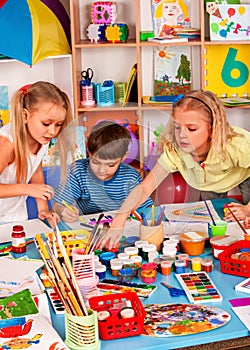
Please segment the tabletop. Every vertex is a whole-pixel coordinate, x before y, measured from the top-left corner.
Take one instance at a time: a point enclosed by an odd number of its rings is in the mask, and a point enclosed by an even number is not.
[[[177,349],[189,346],[193,346],[199,344],[204,344],[212,342],[225,341],[237,338],[246,337],[249,335],[248,330],[232,310],[229,300],[239,298],[248,297],[246,293],[235,291],[234,286],[246,278],[228,274],[223,274],[220,269],[220,261],[213,258],[211,248],[207,246],[202,257],[213,259],[213,270],[208,274],[222,296],[223,300],[210,303],[206,302],[205,306],[212,306],[228,312],[231,316],[231,320],[225,325],[219,328],[205,332],[191,335],[164,337],[160,338],[143,335],[132,337],[123,338],[115,340],[101,341],[101,350],[117,350],[117,348],[124,350],[129,348],[138,349],[155,349],[160,350]],[[161,281],[177,288],[181,288],[180,284],[174,273],[170,275],[165,276],[158,272],[156,284],[157,288],[150,297],[142,301],[142,305],[154,304],[189,303],[189,301],[186,295],[181,295],[177,298],[171,296],[168,289],[161,285]],[[65,339],[64,320],[64,315],[56,315],[51,309],[52,321],[54,327],[62,338]],[[227,200],[213,200],[213,203],[220,216],[223,216],[223,205],[229,201]],[[29,247],[30,253],[36,254],[33,247]],[[187,267],[186,272],[192,273],[193,271]],[[133,282],[141,283],[136,277]],[[111,277],[110,271],[107,278]]]

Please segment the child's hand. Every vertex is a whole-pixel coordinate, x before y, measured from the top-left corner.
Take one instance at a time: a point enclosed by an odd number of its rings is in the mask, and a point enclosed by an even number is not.
[[[60,213],[61,219],[66,222],[74,222],[78,220],[79,218],[79,209],[76,207],[75,206],[71,206],[72,209],[66,208],[68,207],[63,207]]]
[[[43,220],[47,219],[50,225],[53,227],[60,221],[60,217],[52,210],[52,211],[45,209],[39,211],[38,216],[41,220]]]
[[[246,229],[250,229],[250,217],[246,217],[244,222],[244,226]]]
[[[31,183],[32,184],[28,184],[28,191],[27,195],[31,196],[32,197],[44,200],[50,200],[54,195],[54,191],[53,187],[50,186],[45,184],[41,184]]]
[[[226,205],[229,207],[234,214],[238,220],[243,220],[248,216],[250,216],[250,207],[248,203],[248,205],[244,205],[239,203],[231,203]],[[233,217],[230,212],[225,210],[225,214],[224,219],[226,221],[235,221]]]
[[[116,247],[119,241],[122,236],[123,230],[122,228],[109,228],[108,230],[102,239],[97,243],[96,248],[102,250],[105,246],[107,249],[111,249]]]

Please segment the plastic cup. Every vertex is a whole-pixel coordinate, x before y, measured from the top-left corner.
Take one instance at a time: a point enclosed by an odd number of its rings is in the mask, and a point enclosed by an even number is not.
[[[224,236],[226,233],[228,223],[225,221],[221,220],[219,221],[215,221],[216,226],[215,224],[214,226],[212,222],[209,223],[210,227],[212,236]]]

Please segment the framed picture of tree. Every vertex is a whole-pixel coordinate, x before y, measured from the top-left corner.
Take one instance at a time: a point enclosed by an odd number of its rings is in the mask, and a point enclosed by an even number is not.
[[[187,92],[191,90],[191,52],[189,46],[155,46],[154,49],[154,95],[176,95]]]

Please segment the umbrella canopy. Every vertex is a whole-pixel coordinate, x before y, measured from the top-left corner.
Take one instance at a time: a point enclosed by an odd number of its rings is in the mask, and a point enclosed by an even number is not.
[[[59,0],[0,0],[0,53],[4,55],[21,61],[31,66],[49,56],[67,54],[71,53],[70,44],[70,20],[64,7]]]

